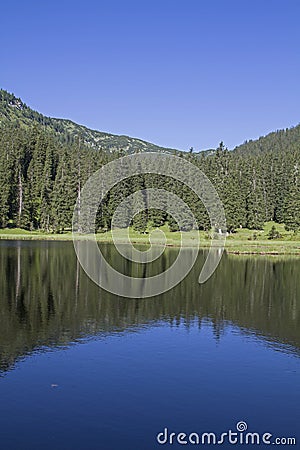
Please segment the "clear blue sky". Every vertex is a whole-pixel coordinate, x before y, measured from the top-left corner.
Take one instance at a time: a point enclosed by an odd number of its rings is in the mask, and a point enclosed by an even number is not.
[[[22,98],[28,105],[48,116],[69,118],[94,129],[138,137],[165,146],[183,149],[193,146],[196,150],[215,147],[222,139],[230,149],[247,139],[256,138],[273,130],[297,125],[300,121],[300,0],[104,0],[53,0],[49,1],[33,0],[22,1],[10,0],[1,3],[1,57],[0,86]]]

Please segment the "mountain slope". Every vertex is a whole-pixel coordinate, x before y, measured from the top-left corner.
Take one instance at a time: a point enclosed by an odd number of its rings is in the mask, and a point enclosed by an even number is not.
[[[284,130],[279,130],[272,132],[265,136],[263,136],[256,140],[250,140],[236,147],[233,151],[240,154],[245,155],[250,154],[254,155],[258,155],[263,153],[272,151],[279,152],[291,150],[295,149],[296,147],[299,148],[300,144],[300,124],[294,127],[288,128]]]
[[[19,99],[4,91],[0,92],[0,228],[11,227],[59,232],[71,229],[74,206],[83,186],[91,175],[111,160],[123,154],[141,151],[174,152],[172,149],[165,149],[137,139],[93,131],[67,120],[48,118],[30,109]],[[300,126],[289,130],[273,133],[256,141],[246,143],[230,153],[221,142],[217,150],[198,153],[182,152],[178,154],[201,169],[213,183],[224,206],[228,230],[232,231],[241,227],[260,230],[265,222],[274,221],[285,225],[288,230],[300,231],[300,185],[299,172],[300,150]],[[95,227],[101,231],[109,230],[115,209],[122,199],[133,193],[146,188],[164,188],[179,195],[194,213],[200,229],[210,230],[210,221],[204,206],[194,194],[171,177],[167,180],[157,174],[146,173],[142,176],[133,177],[113,187],[101,204]],[[166,225],[173,231],[179,228],[171,216],[162,211],[145,208],[141,213],[134,216],[131,223],[135,230],[146,232],[147,227]],[[191,221],[186,221],[183,230],[192,229],[194,225]]]
[[[20,99],[4,90],[0,89],[0,125],[5,123],[18,124],[23,127],[28,127],[34,124],[40,125],[49,132],[56,135],[62,142],[71,142],[79,137],[83,143],[90,147],[103,150],[110,153],[122,151],[128,154],[138,152],[148,151],[178,154],[183,152],[170,148],[165,148],[143,140],[123,135],[117,135],[90,129],[84,126],[67,119],[63,119],[47,117],[33,110],[29,107]],[[249,140],[234,148],[233,152],[243,155],[258,155],[266,152],[273,151],[280,152],[294,149],[300,146],[300,125],[284,130],[278,130],[256,140]],[[215,154],[215,149],[210,149],[194,153],[195,157],[199,155],[211,156]]]
[[[4,90],[0,90],[0,124],[5,124],[6,122],[18,124],[23,127],[31,126],[36,123],[42,126],[48,131],[55,134],[61,141],[71,141],[78,137],[88,146],[104,150],[110,152],[120,151],[121,150],[127,153],[141,152],[145,151],[175,153],[180,152],[175,149],[161,147],[143,140],[123,135],[118,135],[92,130],[82,125],[77,124],[71,120],[54,118],[47,117],[33,110],[29,107],[20,99]]]

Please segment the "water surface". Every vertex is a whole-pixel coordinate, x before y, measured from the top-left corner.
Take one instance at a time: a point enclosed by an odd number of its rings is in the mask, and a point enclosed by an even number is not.
[[[62,449],[144,450],[162,447],[181,449],[181,445],[158,445],[156,435],[167,427],[170,432],[224,432],[235,427],[238,421],[246,421],[250,431],[262,433],[269,432],[276,436],[295,436],[300,441],[299,429],[300,409],[300,260],[256,257],[224,257],[218,269],[207,283],[199,286],[197,279],[205,257],[202,253],[190,275],[174,289],[152,299],[127,299],[111,295],[94,285],[83,272],[76,259],[71,242],[52,242],[0,241],[0,248],[0,415],[1,449]],[[128,274],[140,272],[138,268],[117,256],[112,245],[102,245],[107,258],[116,268]],[[148,267],[146,275],[158,273],[166,269],[176,256],[176,250],[167,249],[164,256]]]

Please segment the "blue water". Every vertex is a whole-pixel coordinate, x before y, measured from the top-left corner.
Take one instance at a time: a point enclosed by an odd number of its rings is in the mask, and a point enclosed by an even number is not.
[[[74,293],[51,284],[47,288],[51,293],[47,311],[43,309],[46,281],[29,273],[17,289],[19,297],[15,297],[13,278],[9,278],[11,289],[6,291],[1,285],[2,301],[5,291],[7,297],[1,305],[0,316],[2,329],[0,340],[3,361],[0,370],[0,448],[7,450],[86,450],[145,450],[159,448],[197,448],[198,445],[158,444],[157,435],[167,429],[169,443],[169,433],[197,433],[212,432],[218,435],[229,430],[236,431],[236,424],[241,421],[247,422],[249,432],[272,433],[271,443],[277,437],[295,437],[297,441],[295,448],[300,448],[300,364],[298,338],[299,302],[295,283],[293,290],[297,295],[284,298],[267,297],[270,313],[269,318],[259,300],[257,306],[246,289],[240,307],[235,297],[241,291],[240,286],[235,287],[237,294],[227,291],[220,304],[217,295],[209,297],[209,286],[203,289],[196,286],[193,294],[186,285],[187,297],[183,297],[184,285],[170,297],[170,292],[159,298],[138,302],[110,297],[95,297],[100,292],[83,275],[82,288],[76,307],[63,308],[63,299],[69,293],[72,300]],[[243,266],[243,261],[225,259],[219,269],[227,275],[231,265]],[[249,276],[258,270],[257,263],[247,262],[243,268]],[[272,292],[273,265],[267,275],[265,270],[264,278]],[[279,262],[276,270],[286,274],[289,266],[283,262]],[[232,445],[228,442],[219,448],[254,447],[250,445]],[[197,299],[198,289],[207,296]],[[292,261],[293,272],[300,264]],[[279,318],[278,322],[269,319],[273,314]],[[17,298],[19,307],[14,307],[13,298]],[[9,256],[14,259],[14,250],[9,249]],[[96,301],[91,307],[89,300],[94,296]],[[270,263],[262,260],[266,271]],[[214,446],[206,444],[198,447],[207,448]],[[38,290],[37,279],[42,281]],[[218,278],[213,285],[216,290]]]
[[[175,326],[159,323],[140,329],[79,343],[54,351],[34,354],[17,363],[16,367],[1,380],[0,387],[1,435],[2,449],[150,449],[161,447],[156,441],[156,435],[166,427],[173,432],[199,433],[209,431],[220,433],[235,428],[235,424],[242,420],[248,423],[249,430],[262,433],[269,432],[276,436],[299,436],[300,398],[300,361],[288,349],[278,352],[253,336],[245,335],[237,328],[228,324],[221,340],[216,340],[211,325],[208,321],[199,328],[195,322],[187,329],[184,323]],[[167,445],[173,449],[183,445]]]

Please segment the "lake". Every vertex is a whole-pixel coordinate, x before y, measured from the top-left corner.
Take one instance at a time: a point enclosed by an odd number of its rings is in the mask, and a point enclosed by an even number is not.
[[[216,272],[205,284],[199,285],[197,280],[206,255],[201,251],[192,271],[178,286],[157,297],[145,299],[128,299],[107,293],[89,279],[78,264],[72,242],[0,241],[1,280],[0,291],[0,448],[21,450],[62,449],[145,450],[159,448],[197,447],[198,437],[200,448],[211,447],[215,434],[221,448],[242,447],[247,433],[257,433],[263,446],[282,438],[295,437],[300,447],[300,259],[285,258],[229,256],[225,254]],[[114,266],[128,274],[136,271],[135,263],[123,262],[111,244],[101,244],[106,258]],[[159,273],[175,260],[177,249],[166,249],[164,255],[150,265],[149,273]]]

